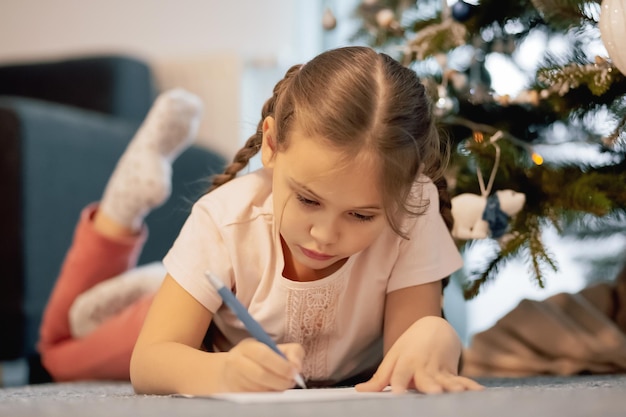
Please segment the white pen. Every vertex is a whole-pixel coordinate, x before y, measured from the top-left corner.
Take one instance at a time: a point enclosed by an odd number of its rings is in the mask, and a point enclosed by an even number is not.
[[[217,291],[224,302],[233,312],[244,325],[250,334],[258,341],[266,345],[282,357],[287,359],[283,352],[279,348],[272,338],[268,335],[256,320],[251,316],[247,310],[237,299],[232,292],[224,284],[219,278],[209,271],[205,271],[205,275]],[[294,379],[297,385],[304,389],[307,388],[303,378],[301,374],[295,374]]]

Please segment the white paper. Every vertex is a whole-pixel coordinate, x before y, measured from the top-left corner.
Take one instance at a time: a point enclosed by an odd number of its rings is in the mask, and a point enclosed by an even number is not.
[[[244,393],[226,393],[204,396],[180,395],[186,398],[205,398],[221,400],[244,404],[261,403],[278,403],[301,402],[336,401],[349,400],[357,400],[369,398],[388,399],[396,398],[403,395],[411,395],[410,393],[402,394],[393,394],[389,389],[382,392],[358,392],[351,386],[346,388],[324,388],[302,389],[293,389],[280,392]]]

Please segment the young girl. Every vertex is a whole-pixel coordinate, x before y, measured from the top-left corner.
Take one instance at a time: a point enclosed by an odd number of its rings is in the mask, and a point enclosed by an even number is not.
[[[192,212],[164,261],[168,273],[153,300],[148,296],[140,299],[84,337],[102,334],[97,354],[117,356],[119,378],[129,346],[143,322],[130,362],[130,376],[136,392],[207,394],[216,392],[285,390],[294,386],[294,375],[300,372],[311,386],[361,383],[356,388],[362,391],[379,391],[389,385],[398,393],[412,387],[426,393],[480,389],[478,384],[457,374],[462,344],[452,327],[441,317],[441,281],[461,266],[461,259],[439,211],[438,191],[432,181],[438,179],[444,166],[445,149],[434,127],[426,94],[415,73],[385,55],[361,46],[327,51],[303,66],[292,66],[264,106],[259,127],[223,175],[215,177],[212,189],[193,206]],[[131,265],[145,232],[139,229],[148,204],[130,219],[111,216],[106,193],[92,224],[85,219],[79,228],[95,227],[101,217],[110,234],[101,237],[103,247],[113,241],[120,247],[99,249],[121,262],[109,277]],[[205,277],[205,270],[219,276],[277,343],[287,359],[251,338]],[[260,150],[263,169],[234,178]],[[82,291],[107,276],[98,270],[92,282],[86,282]],[[118,341],[104,342],[115,333]],[[114,351],[108,344],[121,345]]]

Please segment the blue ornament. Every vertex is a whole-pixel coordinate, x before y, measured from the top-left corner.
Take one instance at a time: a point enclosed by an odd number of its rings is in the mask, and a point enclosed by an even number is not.
[[[472,17],[475,6],[465,2],[462,0],[458,0],[451,8],[451,13],[453,18],[457,21],[462,22],[466,21]]]

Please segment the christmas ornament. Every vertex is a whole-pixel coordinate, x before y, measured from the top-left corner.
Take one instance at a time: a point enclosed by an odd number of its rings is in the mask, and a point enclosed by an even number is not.
[[[462,0],[458,0],[451,8],[451,14],[454,19],[459,22],[463,22],[469,20],[473,15],[475,6],[465,2]]]
[[[438,93],[438,98],[435,102],[433,112],[436,117],[441,118],[447,116],[456,112],[458,108],[458,101],[454,98],[449,95],[447,89],[444,84],[437,87]]]
[[[506,239],[506,234],[510,218],[520,212],[525,204],[526,195],[510,189],[500,190],[491,195],[491,190],[499,164],[500,154],[500,149],[496,142],[503,135],[500,131],[491,137],[490,142],[496,149],[496,154],[488,185],[485,187],[481,171],[477,167],[477,174],[481,195],[467,193],[459,194],[451,199],[452,208],[451,208],[454,224],[451,234],[454,238],[463,240],[474,239],[483,239],[489,237],[496,239]]]
[[[337,21],[331,9],[330,8],[326,8],[323,14],[322,19],[322,25],[323,29],[328,31],[332,30],[336,27],[337,23]]]
[[[623,44],[626,39],[626,2],[623,0],[603,0],[601,4],[601,9],[599,21],[599,26],[602,40],[613,63],[625,76],[626,74],[626,49]]]
[[[395,23],[395,14],[391,9],[385,8],[378,11],[375,16],[377,24],[382,28],[391,28]]]
[[[495,191],[490,197],[468,193],[460,194],[452,198],[452,213],[454,220],[454,225],[452,231],[452,236],[457,239],[465,240],[472,239],[484,239],[490,237],[496,239],[504,237],[507,230],[510,218],[522,210],[526,199],[525,194],[509,189]]]

